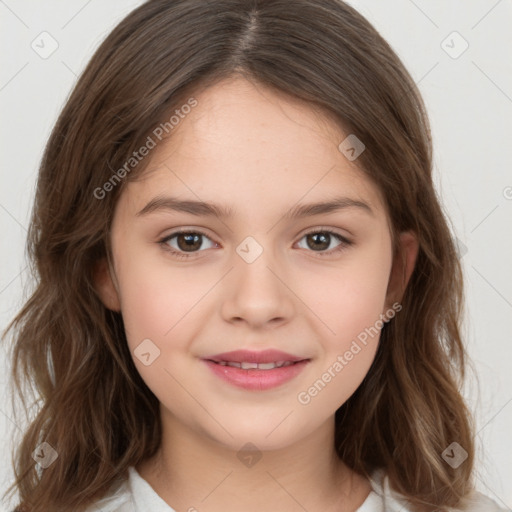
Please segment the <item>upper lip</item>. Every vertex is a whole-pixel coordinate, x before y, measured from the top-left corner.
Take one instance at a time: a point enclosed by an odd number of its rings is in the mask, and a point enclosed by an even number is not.
[[[217,361],[234,362],[267,363],[283,361],[288,361],[295,362],[304,360],[309,358],[297,356],[281,351],[273,349],[266,349],[268,350],[259,351],[237,350],[218,354],[204,358],[208,360]]]

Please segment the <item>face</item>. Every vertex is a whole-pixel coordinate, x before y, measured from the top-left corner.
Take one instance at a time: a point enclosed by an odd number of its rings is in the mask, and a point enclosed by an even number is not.
[[[307,106],[239,78],[224,81],[196,95],[197,104],[179,123],[173,137],[161,142],[148,156],[152,163],[141,179],[128,183],[117,204],[111,231],[114,266],[114,284],[107,278],[100,287],[106,306],[121,310],[133,360],[144,381],[161,402],[162,415],[172,419],[234,450],[249,441],[262,449],[278,449],[299,440],[332,419],[336,410],[351,396],[367,373],[376,352],[383,315],[390,313],[392,276],[404,269],[394,270],[389,224],[380,190],[337,147],[349,135]],[[284,351],[288,356],[270,354],[266,362],[289,360],[303,361],[276,369],[238,368],[208,361],[217,355],[242,349],[256,354],[233,355],[234,361],[256,362],[264,350]],[[302,205],[338,201],[338,208],[314,208],[296,215]],[[218,215],[190,203],[198,201],[218,205]],[[178,201],[189,202],[178,209]]]

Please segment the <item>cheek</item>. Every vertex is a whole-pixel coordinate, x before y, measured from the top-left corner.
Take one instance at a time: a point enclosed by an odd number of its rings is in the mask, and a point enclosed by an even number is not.
[[[355,265],[333,273],[323,281],[324,285],[321,290],[317,286],[310,297],[311,303],[315,303],[315,313],[321,320],[316,322],[318,326],[318,338],[322,346],[319,366],[297,396],[298,403],[313,407],[320,416],[330,414],[344,403],[357,389],[369,371],[377,350],[382,326],[381,316],[384,307],[387,284],[387,269]]]
[[[366,254],[358,252],[357,256],[349,258],[337,268],[329,267],[322,268],[313,274],[303,274],[301,278],[296,280],[298,294],[324,327],[322,338],[326,340],[329,345],[341,347],[366,328],[374,325],[380,314],[384,312],[386,293],[389,276],[389,261],[376,262],[373,253]]]
[[[143,266],[131,265],[124,268],[124,285],[122,289],[122,314],[129,349],[138,372],[151,390],[163,401],[165,396],[159,397],[158,393],[165,389],[166,395],[171,389],[180,390],[168,372],[174,373],[176,365],[183,371],[189,359],[181,357],[186,350],[190,341],[185,333],[192,331],[197,323],[197,315],[200,311],[200,300],[211,286],[203,280],[193,279],[190,273],[162,268],[162,264]],[[179,404],[183,398],[178,392],[174,397]]]
[[[194,308],[211,285],[192,277],[188,272],[164,270],[154,268],[133,268],[129,271],[128,278],[122,291],[123,305],[123,315],[125,326],[135,337],[139,336],[148,337],[153,336],[160,339],[164,339],[182,319],[187,319],[194,314]]]

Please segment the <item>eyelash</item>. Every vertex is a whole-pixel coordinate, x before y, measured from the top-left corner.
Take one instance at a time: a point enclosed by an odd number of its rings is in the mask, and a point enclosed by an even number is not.
[[[195,234],[203,236],[211,240],[207,234],[197,229],[191,230],[185,229],[174,231],[157,242],[163,247],[163,249],[169,252],[174,256],[181,259],[188,259],[194,256],[192,255],[202,251],[196,251],[189,253],[180,252],[170,248],[167,242],[179,234]],[[354,243],[334,231],[327,229],[318,229],[306,233],[302,235],[301,239],[312,234],[328,234],[335,237],[341,242],[339,246],[329,251],[308,251],[310,252],[314,252],[322,257],[343,251]]]

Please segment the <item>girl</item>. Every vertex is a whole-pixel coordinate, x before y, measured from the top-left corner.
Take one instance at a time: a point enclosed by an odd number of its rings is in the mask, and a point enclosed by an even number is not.
[[[463,295],[462,276],[455,248],[431,180],[431,142],[427,116],[416,85],[389,46],[362,16],[340,0],[150,0],[128,15],[105,40],[88,65],[59,117],[43,156],[28,241],[38,286],[14,321],[13,377],[22,398],[25,384],[32,381],[42,400],[15,454],[15,485],[20,497],[19,511],[227,512],[232,511],[500,511],[496,504],[473,489],[474,433],[471,417],[459,391],[467,358],[459,332]]]

